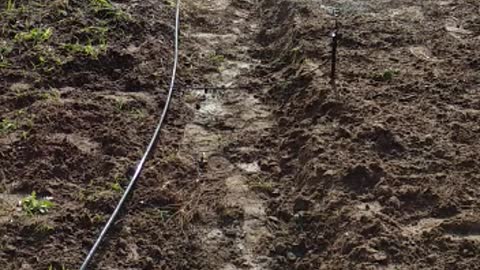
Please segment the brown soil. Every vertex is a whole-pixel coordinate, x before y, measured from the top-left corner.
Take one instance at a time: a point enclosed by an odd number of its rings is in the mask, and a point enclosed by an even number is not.
[[[150,160],[125,210],[95,258],[91,269],[475,269],[480,265],[480,176],[479,169],[480,75],[480,4],[470,0],[448,1],[317,1],[183,0],[181,55],[177,92],[158,148]],[[112,211],[131,172],[146,146],[165,98],[172,56],[173,1],[114,1],[112,7],[97,8],[91,1],[17,1],[11,11],[2,7],[0,38],[0,211],[0,264],[5,269],[77,269]],[[33,191],[56,204],[44,215],[28,216],[17,203]],[[332,10],[336,9],[340,32],[336,86],[329,84],[330,34],[336,22]],[[33,29],[52,29],[52,36],[41,41],[25,37]],[[189,90],[191,84],[235,88],[228,90]]]

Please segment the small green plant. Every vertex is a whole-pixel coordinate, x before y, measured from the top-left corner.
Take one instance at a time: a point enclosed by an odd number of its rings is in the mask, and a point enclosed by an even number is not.
[[[260,192],[269,193],[273,192],[274,188],[273,183],[271,182],[266,182],[259,180],[258,181],[254,181],[249,184],[250,188],[253,190]]]
[[[12,0],[7,0],[6,11],[10,12],[11,11],[15,9],[15,2]]]
[[[385,82],[390,81],[396,76],[400,73],[399,72],[398,70],[386,69],[383,73],[377,74],[374,75],[374,79],[378,81],[383,81]]]
[[[171,211],[167,210],[160,210],[159,212],[160,218],[162,221],[166,221],[171,215]]]
[[[144,119],[146,117],[146,113],[142,110],[137,108],[135,109],[131,111],[130,110],[130,115],[135,119],[139,120],[140,119]]]
[[[35,28],[27,32],[22,32],[17,34],[14,39],[18,42],[25,42],[32,41],[36,43],[39,43],[47,41],[52,36],[53,32],[52,28],[48,28],[44,29],[40,28]]]
[[[114,8],[110,1],[106,0],[92,0],[90,1],[92,6],[97,9],[112,9]]]
[[[62,47],[66,50],[74,54],[81,54],[94,59],[97,59],[99,55],[105,52],[107,48],[106,42],[97,46],[94,46],[90,44],[84,45],[82,45],[77,43],[75,44],[66,44]]]
[[[0,134],[7,134],[12,132],[16,130],[18,127],[17,123],[9,119],[5,118],[0,123]]]
[[[215,53],[212,53],[209,57],[211,63],[216,66],[220,66],[225,60],[225,56],[224,55],[220,55]]]
[[[60,92],[55,90],[53,90],[49,92],[43,92],[40,94],[40,98],[43,100],[55,101],[56,102],[60,101]]]
[[[4,59],[0,59],[0,70],[1,68],[5,68],[9,67],[9,65],[8,61]]]
[[[117,112],[121,112],[126,110],[127,109],[127,105],[125,101],[121,100],[116,100],[115,103],[115,109]]]
[[[35,233],[41,235],[46,235],[54,231],[55,230],[53,226],[46,223],[39,223],[35,225],[34,231]]]
[[[80,30],[80,33],[87,36],[89,41],[95,43],[104,44],[106,45],[107,34],[110,29],[107,27],[89,26],[91,27],[87,27]]]
[[[28,136],[29,136],[29,132],[27,131],[22,131],[20,136],[22,140],[27,140]]]
[[[55,270],[57,269],[52,266],[54,265],[50,265],[48,269],[49,270]],[[60,269],[61,270],[68,270],[63,264]]]
[[[175,0],[166,0],[166,1],[168,5],[169,6],[173,8],[174,7],[176,7],[176,3]]]
[[[123,190],[122,185],[121,187],[120,183],[116,182],[114,184],[113,182],[110,186],[113,191],[118,192],[122,192]]]
[[[53,202],[47,200],[37,199],[36,193],[32,191],[32,194],[21,201],[22,210],[26,212],[27,214],[31,215],[46,214],[50,208],[54,206]]]
[[[116,21],[126,21],[131,19],[129,15],[126,13],[118,9],[108,0],[90,0],[90,3],[93,8],[94,12],[101,15],[102,17],[105,16],[111,18],[112,18]]]
[[[113,191],[117,192],[121,192],[123,191],[122,184],[126,182],[126,180],[125,178],[120,175],[122,174],[116,174],[114,177],[114,182],[110,184],[110,187]]]

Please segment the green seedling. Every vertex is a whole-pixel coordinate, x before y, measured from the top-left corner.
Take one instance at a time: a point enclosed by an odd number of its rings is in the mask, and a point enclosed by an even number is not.
[[[209,57],[211,63],[216,66],[220,66],[225,60],[225,56],[223,55],[219,55],[215,53],[212,53]]]
[[[77,43],[75,44],[66,44],[62,47],[73,54],[80,54],[84,55],[93,59],[97,59],[99,55],[105,52],[107,48],[106,42],[97,46],[94,46],[90,44],[84,45],[82,45]]]
[[[60,101],[60,92],[59,92],[55,90],[48,92],[44,92],[40,94],[40,98],[43,100],[55,101],[56,102]]]
[[[118,192],[122,192],[123,190],[122,186],[121,184],[126,182],[126,180],[125,178],[120,175],[122,174],[116,174],[114,177],[114,182],[110,184],[110,187],[113,191]]]
[[[122,100],[116,100],[115,103],[115,109],[117,112],[121,112],[127,109],[126,102]]]
[[[386,69],[383,73],[377,74],[374,75],[374,79],[378,81],[383,81],[385,82],[390,81],[396,76],[399,74],[399,71],[390,69]]]
[[[96,43],[105,44],[106,46],[106,35],[110,29],[108,27],[104,27],[90,26],[91,27],[87,27],[80,30],[81,33],[88,36],[90,40]]]
[[[12,0],[7,0],[6,11],[10,12],[11,11],[15,9],[15,2]]]
[[[54,231],[54,227],[48,224],[44,223],[40,223],[36,225],[34,229],[35,233],[41,235],[46,235]]]
[[[47,41],[52,36],[53,32],[52,28],[48,28],[44,29],[40,28],[35,28],[27,32],[22,32],[17,34],[14,39],[18,42],[25,42],[32,41],[36,43],[39,43]]]
[[[17,123],[9,119],[4,118],[0,123],[0,134],[7,134],[12,132],[16,130],[18,127]]]
[[[250,188],[253,190],[266,193],[270,193],[273,192],[274,188],[273,183],[271,182],[256,181],[252,183],[250,183]]]
[[[37,199],[36,193],[32,191],[32,194],[21,201],[22,210],[24,211],[31,216],[41,214],[46,214],[49,210],[51,208],[54,206],[53,202],[47,200]]]
[[[8,54],[10,54],[13,49],[13,47],[5,43],[0,47],[0,59],[4,59]]]
[[[137,119],[142,119],[146,117],[146,113],[142,110],[137,108],[138,109],[135,109],[131,111],[130,112],[130,113],[133,118],[139,120]]]
[[[54,270],[56,269],[52,266],[54,265],[50,265],[48,269],[49,270]],[[62,265],[60,270],[69,270],[63,265]]]
[[[168,5],[169,6],[173,8],[174,7],[176,7],[176,3],[175,0],[166,0],[166,2]]]
[[[0,70],[1,68],[5,68],[9,67],[9,65],[8,60],[7,62],[4,58],[3,60],[0,60]]]
[[[160,210],[159,212],[160,218],[162,221],[166,221],[171,215],[171,212],[168,210]]]
[[[96,9],[114,9],[113,5],[107,0],[91,0],[90,2],[92,6]]]
[[[122,11],[114,7],[112,3],[108,0],[90,0],[90,3],[95,13],[104,15],[114,19],[116,21],[126,21],[131,19],[129,15]]]
[[[119,192],[119,193],[123,191],[123,189],[121,185],[119,184],[121,183],[116,182],[114,184],[113,182],[110,186],[113,191],[118,192]]]

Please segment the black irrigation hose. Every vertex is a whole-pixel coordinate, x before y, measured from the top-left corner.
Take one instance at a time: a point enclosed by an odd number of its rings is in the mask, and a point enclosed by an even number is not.
[[[145,163],[153,151],[159,138],[160,132],[167,114],[171,102],[175,81],[178,61],[180,14],[180,0],[176,0],[175,30],[174,37],[174,60],[170,85],[167,99],[159,121],[152,138],[142,158],[136,168],[135,172],[116,207],[88,254],[79,270],[87,270],[87,268],[98,248],[120,211],[140,175]]]

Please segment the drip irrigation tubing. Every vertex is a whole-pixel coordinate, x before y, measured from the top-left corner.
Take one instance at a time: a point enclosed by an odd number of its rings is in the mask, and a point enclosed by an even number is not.
[[[178,62],[179,40],[180,16],[180,0],[176,0],[175,22],[174,43],[174,58],[171,79],[167,99],[160,118],[152,137],[146,149],[146,150],[137,166],[133,175],[130,181],[116,207],[89,252],[79,270],[87,270],[88,265],[92,260],[96,252],[115,220],[127,199],[141,173],[144,166],[157,144],[162,126],[165,120],[171,101],[174,90]]]

